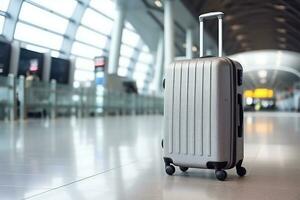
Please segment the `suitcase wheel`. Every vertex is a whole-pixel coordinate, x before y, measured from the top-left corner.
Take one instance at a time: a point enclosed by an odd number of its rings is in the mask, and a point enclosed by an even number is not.
[[[246,175],[246,169],[243,167],[236,167],[236,171],[239,176],[242,177]]]
[[[175,172],[175,167],[172,165],[167,165],[165,168],[166,173],[169,175],[173,175]]]
[[[182,166],[180,167],[179,167],[182,172],[186,172],[188,169],[188,167],[184,167]]]
[[[247,172],[245,168],[241,166],[243,165],[242,164],[243,160],[241,160],[237,163],[236,168],[236,170],[237,174],[241,177],[245,176]]]
[[[215,173],[217,179],[221,181],[224,181],[227,177],[227,172],[224,170],[216,170]]]

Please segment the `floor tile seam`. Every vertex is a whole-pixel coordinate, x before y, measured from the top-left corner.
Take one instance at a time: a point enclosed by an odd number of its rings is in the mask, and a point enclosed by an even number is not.
[[[132,161],[132,162],[109,169],[99,173],[93,174],[93,175],[82,178],[68,183],[54,188],[52,188],[43,192],[37,194],[24,198],[24,200],[29,199],[31,199],[44,194],[55,190],[60,189],[67,186],[83,181],[87,180],[88,179],[96,177],[96,176],[104,174],[114,170],[116,170],[126,166],[134,164],[140,161],[138,160],[134,161]]]

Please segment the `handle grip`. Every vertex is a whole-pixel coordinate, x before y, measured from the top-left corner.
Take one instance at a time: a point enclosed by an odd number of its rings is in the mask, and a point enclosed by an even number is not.
[[[211,13],[206,13],[199,16],[199,20],[202,21],[205,19],[219,18],[223,18],[224,14],[223,12],[209,12]]]
[[[218,27],[219,31],[218,36],[218,47],[219,45],[218,56],[221,57],[222,55],[222,50],[223,52],[222,45],[222,21],[224,14],[223,12],[209,12],[211,13],[206,13],[199,16],[200,28],[200,57],[204,56],[203,55],[203,38],[204,36],[203,31],[203,27],[204,19],[207,19],[218,18]]]

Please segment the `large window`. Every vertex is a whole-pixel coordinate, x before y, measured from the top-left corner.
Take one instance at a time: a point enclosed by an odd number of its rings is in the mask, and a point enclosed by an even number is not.
[[[66,17],[71,17],[74,11],[77,4],[77,1],[75,0],[31,0],[31,1],[36,3],[47,8],[52,11],[56,12]]]
[[[118,75],[121,76],[125,77],[126,76],[128,75],[130,69],[130,65],[132,61],[128,57],[120,56],[119,61]]]
[[[99,56],[107,56],[109,53],[109,46],[113,29],[115,14],[115,0],[91,0],[84,12],[80,22],[76,22],[79,26],[74,35],[66,35],[67,28],[70,23],[74,23],[73,15],[75,15],[76,6],[83,6],[81,0],[62,0],[58,2],[58,0],[23,0],[22,6],[19,14],[14,35],[14,38],[22,42],[22,47],[41,52],[46,52],[51,50],[51,55],[57,57],[63,53],[61,48],[64,40],[70,39],[73,42],[70,50],[71,56],[75,57],[75,81],[89,81],[94,80],[94,57]],[[153,58],[149,49],[135,29],[133,25],[126,21],[124,26],[122,35],[118,70],[118,74],[125,77],[127,76],[136,80],[139,90],[143,91],[148,82],[152,80],[153,72]],[[0,35],[2,32],[6,14],[5,14],[9,6],[10,0],[0,0]]]
[[[74,42],[72,49],[72,54],[79,56],[81,56],[92,59],[97,56],[100,56],[104,54],[103,50],[96,48],[92,46],[87,45],[79,42]]]
[[[4,33],[3,32],[4,25],[6,13],[7,12],[10,1],[11,0],[0,0],[0,34]]]
[[[19,15],[19,20],[17,23],[14,35],[14,38],[22,42],[26,46],[35,47],[32,45],[36,45],[36,49],[42,49],[44,48],[54,50],[56,50],[51,53],[57,54],[61,50],[61,46],[63,41],[65,32],[69,23],[69,18],[72,14],[77,4],[77,0],[65,0],[61,2],[44,0],[25,0],[22,5]]]
[[[141,40],[138,34],[130,30],[126,29],[123,30],[122,41],[123,43],[131,46],[135,47],[137,46],[139,41]]]
[[[99,56],[106,54],[105,49],[108,40],[108,36],[105,36],[105,35],[87,28],[80,26],[77,31],[75,39],[78,40],[73,43],[72,51],[72,55],[79,56],[89,58],[87,59],[76,58],[76,67],[74,80],[77,81],[89,81],[94,79],[94,63],[93,61],[94,57]]]
[[[3,30],[4,23],[5,19],[4,17],[0,15],[0,34],[2,34]]]
[[[65,19],[49,12],[45,10],[39,8],[33,5],[26,2],[24,2],[19,16],[19,19],[43,28],[49,29],[49,30],[63,34],[64,33],[66,29],[68,24],[68,20]]]
[[[60,48],[62,43],[63,37],[59,35],[34,27],[20,22],[18,22],[16,27],[15,34],[15,39],[28,42],[34,44],[41,45],[41,46],[57,50],[61,49]]]
[[[138,62],[135,66],[135,70],[136,72],[145,73],[149,73],[150,69],[149,70],[149,65],[147,64],[142,63]]]
[[[104,49],[106,45],[108,39],[107,36],[102,35],[96,32],[90,30],[81,26],[78,29],[76,36],[76,40],[78,40],[84,42],[93,46],[97,46],[99,48]]]
[[[90,59],[76,58],[75,65],[76,71],[75,69],[74,80],[77,81],[90,81],[94,80],[94,62]]]
[[[109,18],[108,18],[100,13],[90,8],[88,8],[85,13],[82,19],[82,23],[90,28],[100,32],[106,35],[110,35],[112,30],[113,22],[114,21]]]
[[[74,80],[77,81],[82,82],[93,81],[94,79],[94,73],[93,71],[77,70],[76,70],[74,74]]]
[[[10,1],[11,0],[1,0],[0,3],[0,11],[6,12],[8,8]]]
[[[147,83],[152,80],[152,72],[153,58],[148,47],[144,43],[142,39],[136,31],[134,27],[127,21],[123,30],[122,39],[122,43],[120,51],[120,56],[118,74],[121,76],[129,76],[133,78],[137,82],[137,86],[140,92],[144,91],[146,84]]]
[[[134,52],[134,48],[131,47],[126,45],[122,45],[120,51],[120,55],[126,57],[132,57]]]
[[[124,77],[126,77],[128,74],[128,69],[129,68],[125,67],[120,66],[118,69],[118,75]]]
[[[152,55],[148,53],[140,52],[138,59],[138,61],[146,64],[151,64],[153,61],[153,57]]]
[[[102,13],[107,16],[111,17],[113,19],[115,15],[115,5],[113,1],[111,0],[91,0],[90,2],[90,6],[94,8],[98,11]]]
[[[93,61],[94,57],[99,56],[108,55],[108,46],[113,26],[113,22],[115,12],[114,3],[112,0],[91,0],[90,3],[89,8],[87,8],[82,18],[81,24],[78,29],[75,37],[76,41],[73,43],[72,52],[73,55],[88,58],[84,59],[78,58],[76,62],[75,80],[78,81],[94,80],[94,66]],[[82,69],[82,66],[91,66],[91,69]],[[82,76],[79,75],[82,74]]]

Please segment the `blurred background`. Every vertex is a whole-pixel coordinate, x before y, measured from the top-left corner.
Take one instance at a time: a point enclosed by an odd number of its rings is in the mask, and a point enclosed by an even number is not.
[[[0,0],[0,199],[82,200],[89,199],[173,199],[246,199],[299,200],[300,171],[299,167],[300,135],[300,1],[295,0],[87,0]],[[220,10],[225,13],[223,23],[223,54],[241,63],[243,67],[244,102],[244,123],[245,157],[243,164],[247,169],[247,176],[241,179],[236,176],[235,170],[228,170],[228,183],[221,184],[215,180],[214,170],[191,169],[186,173],[177,172],[171,178],[165,175],[161,144],[164,130],[163,116],[164,104],[163,80],[166,67],[175,60],[199,58],[199,14]],[[204,55],[218,55],[218,26],[216,20],[209,20],[204,26]],[[179,123],[188,122],[183,114]],[[179,134],[185,134],[181,128]]]
[[[223,32],[224,55],[240,62],[244,68],[244,105],[246,111],[278,111],[300,111],[299,52],[300,48],[299,31],[299,4],[295,1],[239,1],[223,0],[209,1],[185,0],[179,1],[143,0],[139,1],[113,0],[66,0],[62,1],[32,0],[0,0],[0,119],[12,119],[32,117],[83,116],[110,114],[163,113],[163,99],[162,82],[165,67],[175,59],[198,58],[199,44],[198,16],[202,13],[213,11],[221,11],[225,13]],[[212,20],[205,24],[205,55],[217,55],[217,23]]]

